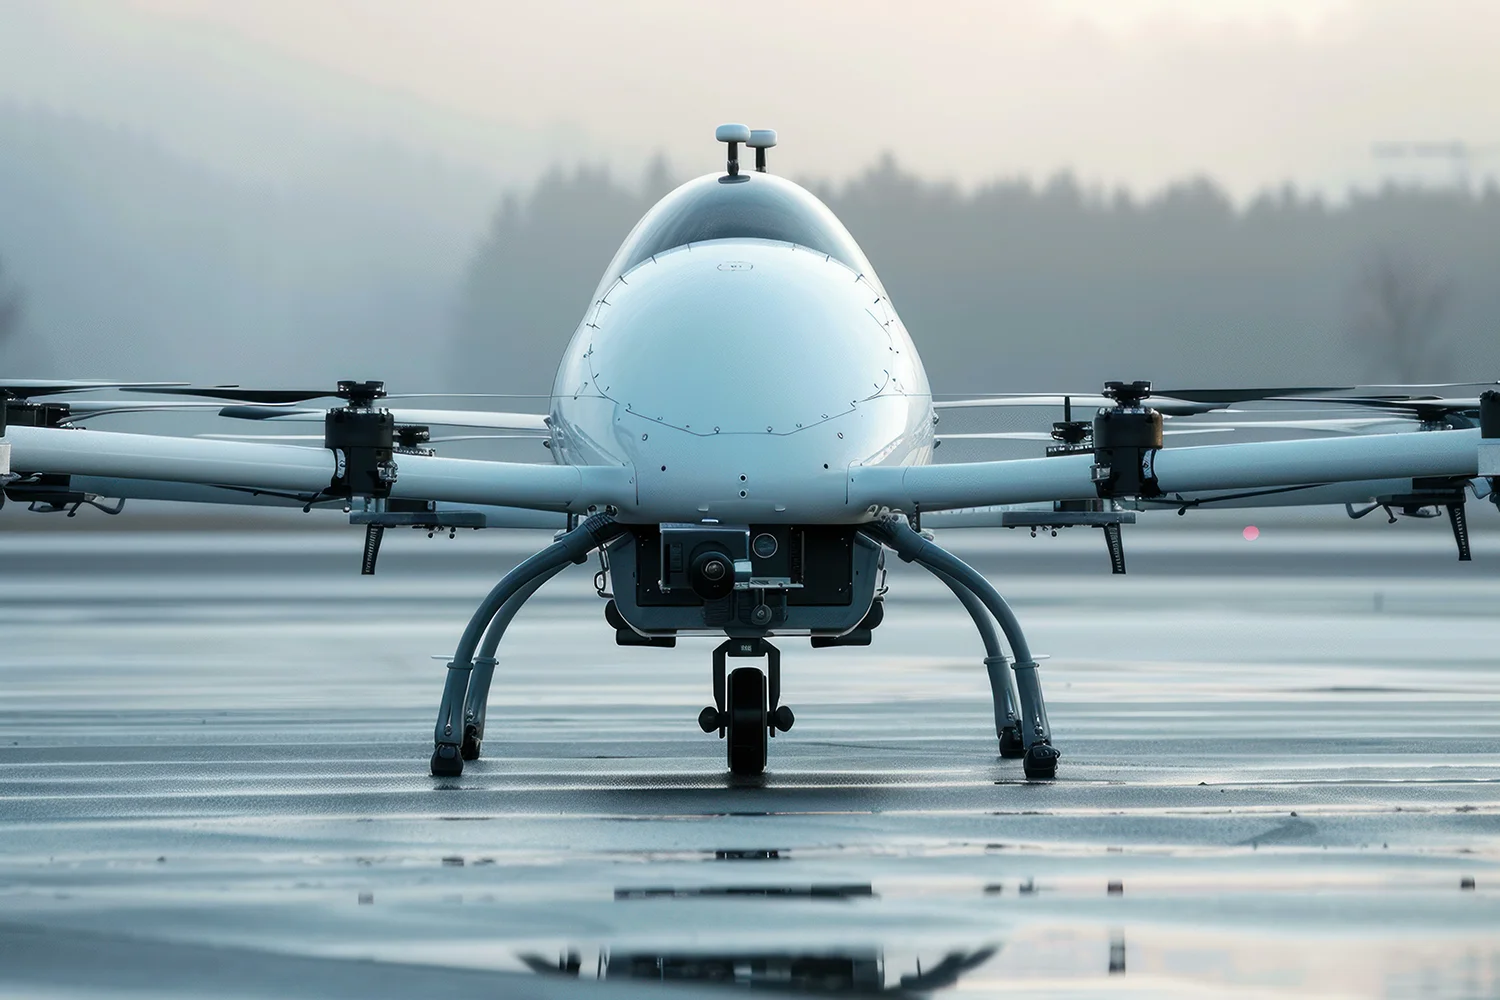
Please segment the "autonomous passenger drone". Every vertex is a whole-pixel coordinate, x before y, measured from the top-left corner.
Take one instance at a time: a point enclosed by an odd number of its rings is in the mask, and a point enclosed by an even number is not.
[[[691,180],[667,195],[640,220],[612,260],[559,366],[547,415],[383,408],[383,383],[343,381],[336,393],[140,384],[0,380],[0,469],[10,498],[56,508],[106,497],[352,508],[351,521],[367,526],[365,570],[372,572],[383,529],[406,524],[441,529],[535,525],[543,511],[565,530],[496,585],[469,621],[447,670],[431,760],[433,775],[454,776],[482,753],[489,691],[504,630],[526,600],[559,571],[599,551],[611,592],[603,612],[620,645],[672,647],[680,636],[714,635],[712,699],[698,723],[724,740],[732,773],[763,772],[770,738],[793,727],[794,715],[781,701],[779,637],[807,636],[814,647],[868,645],[885,612],[879,585],[887,552],[929,569],[967,608],[983,638],[1000,754],[1021,759],[1028,778],[1052,778],[1058,765],[1035,659],[1014,615],[989,580],[933,542],[921,522],[1103,527],[1118,571],[1124,568],[1118,526],[1152,505],[1346,503],[1396,496],[1461,513],[1465,490],[1489,494],[1500,471],[1500,397],[1492,393],[1449,408],[1479,416],[1480,427],[1456,421],[1411,433],[1163,448],[1163,418],[1205,413],[1239,400],[1298,394],[1299,389],[1152,393],[1149,383],[1108,382],[1093,421],[1063,421],[1047,458],[932,464],[939,410],[945,406],[1007,405],[1003,398],[935,403],[920,358],[871,265],[834,213],[808,191],[765,170],[775,132],[726,124],[716,134],[728,151],[725,171]],[[232,400],[223,416],[323,422],[323,441],[308,445],[112,433],[78,428],[82,421],[114,413],[203,403],[32,400],[103,388]],[[511,430],[543,436],[551,465],[438,458],[427,445],[429,424]],[[344,400],[327,411],[294,408],[324,395]],[[740,167],[739,146],[755,149],[754,169]],[[732,669],[728,660],[765,660]]]

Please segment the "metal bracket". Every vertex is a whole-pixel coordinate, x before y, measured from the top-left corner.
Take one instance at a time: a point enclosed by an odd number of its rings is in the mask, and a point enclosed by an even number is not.
[[[774,716],[779,705],[781,674],[780,650],[762,638],[731,638],[720,644],[713,652],[713,690],[716,708],[720,718],[719,734],[722,739],[727,734],[723,723],[726,718],[727,657],[758,658],[763,656],[767,658],[768,704],[768,724]],[[770,722],[771,737],[775,736],[776,726]]]
[[[441,529],[468,528],[478,529],[487,527],[487,520],[483,513],[475,511],[422,511],[416,512],[385,511],[381,512],[354,512],[349,515],[350,523],[356,525],[374,525],[384,527],[414,527],[432,530]]]
[[[1446,504],[1447,512],[1457,548],[1459,561],[1471,561],[1471,549],[1464,502]]]

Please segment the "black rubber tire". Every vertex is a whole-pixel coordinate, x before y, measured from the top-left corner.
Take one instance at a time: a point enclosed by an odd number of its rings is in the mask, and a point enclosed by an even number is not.
[[[436,777],[457,777],[462,775],[463,767],[463,760],[458,747],[451,744],[438,744],[435,749],[430,762],[431,774]]]
[[[479,737],[478,727],[472,724],[466,724],[460,754],[463,760],[470,761],[479,759],[482,752],[482,741]]]
[[[1026,751],[1023,761],[1023,768],[1026,778],[1030,780],[1055,780],[1060,752],[1046,743],[1035,743]]]
[[[999,738],[999,753],[1002,758],[1011,759],[1019,759],[1025,755],[1024,743],[1017,727],[1007,726],[1002,729]]]
[[[734,775],[750,776],[763,774],[766,765],[769,735],[767,713],[767,688],[765,676],[759,668],[743,667],[730,672],[727,685],[727,748],[729,769]]]

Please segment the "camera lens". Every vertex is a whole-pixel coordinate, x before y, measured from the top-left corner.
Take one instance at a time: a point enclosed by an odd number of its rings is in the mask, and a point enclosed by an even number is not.
[[[691,562],[688,575],[690,585],[696,594],[706,600],[716,600],[728,596],[734,589],[734,579],[730,557],[719,549],[709,549],[696,555]]]
[[[769,558],[775,555],[778,549],[777,539],[771,533],[761,533],[756,536],[752,543],[752,550],[755,556],[762,558]]]

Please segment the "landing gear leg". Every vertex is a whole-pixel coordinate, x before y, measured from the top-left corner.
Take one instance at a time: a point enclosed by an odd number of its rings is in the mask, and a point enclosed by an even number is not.
[[[986,607],[973,592],[945,573],[934,571],[934,575],[949,587],[970,614],[985,646],[985,666],[991,689],[995,723],[1000,755],[1006,758],[1021,758],[1025,750],[1020,730],[1017,700],[1007,668],[1008,664],[991,617]]]
[[[461,756],[466,762],[480,758],[485,728],[488,696],[494,672],[498,663],[496,652],[508,626],[520,609],[543,585],[560,572],[560,568],[534,579],[504,603],[489,624],[474,661],[466,695],[464,699]]]
[[[476,652],[485,631],[511,600],[528,587],[532,590],[569,563],[583,563],[594,549],[626,530],[607,515],[594,515],[577,528],[560,535],[550,546],[519,564],[493,588],[468,622],[448,671],[434,734],[435,747],[431,760],[431,771],[434,776],[452,777],[461,775],[463,767],[462,746],[464,742],[468,690]]]
[[[1050,727],[1035,663],[1019,623],[1010,607],[984,576],[944,549],[925,539],[899,518],[890,517],[869,523],[861,530],[892,548],[903,561],[915,562],[968,591],[988,610],[1003,631],[1015,657],[1014,670],[1020,713],[1020,736],[1024,748],[1023,767],[1027,778],[1035,780],[1049,780],[1055,776],[1060,752],[1051,746]]]

